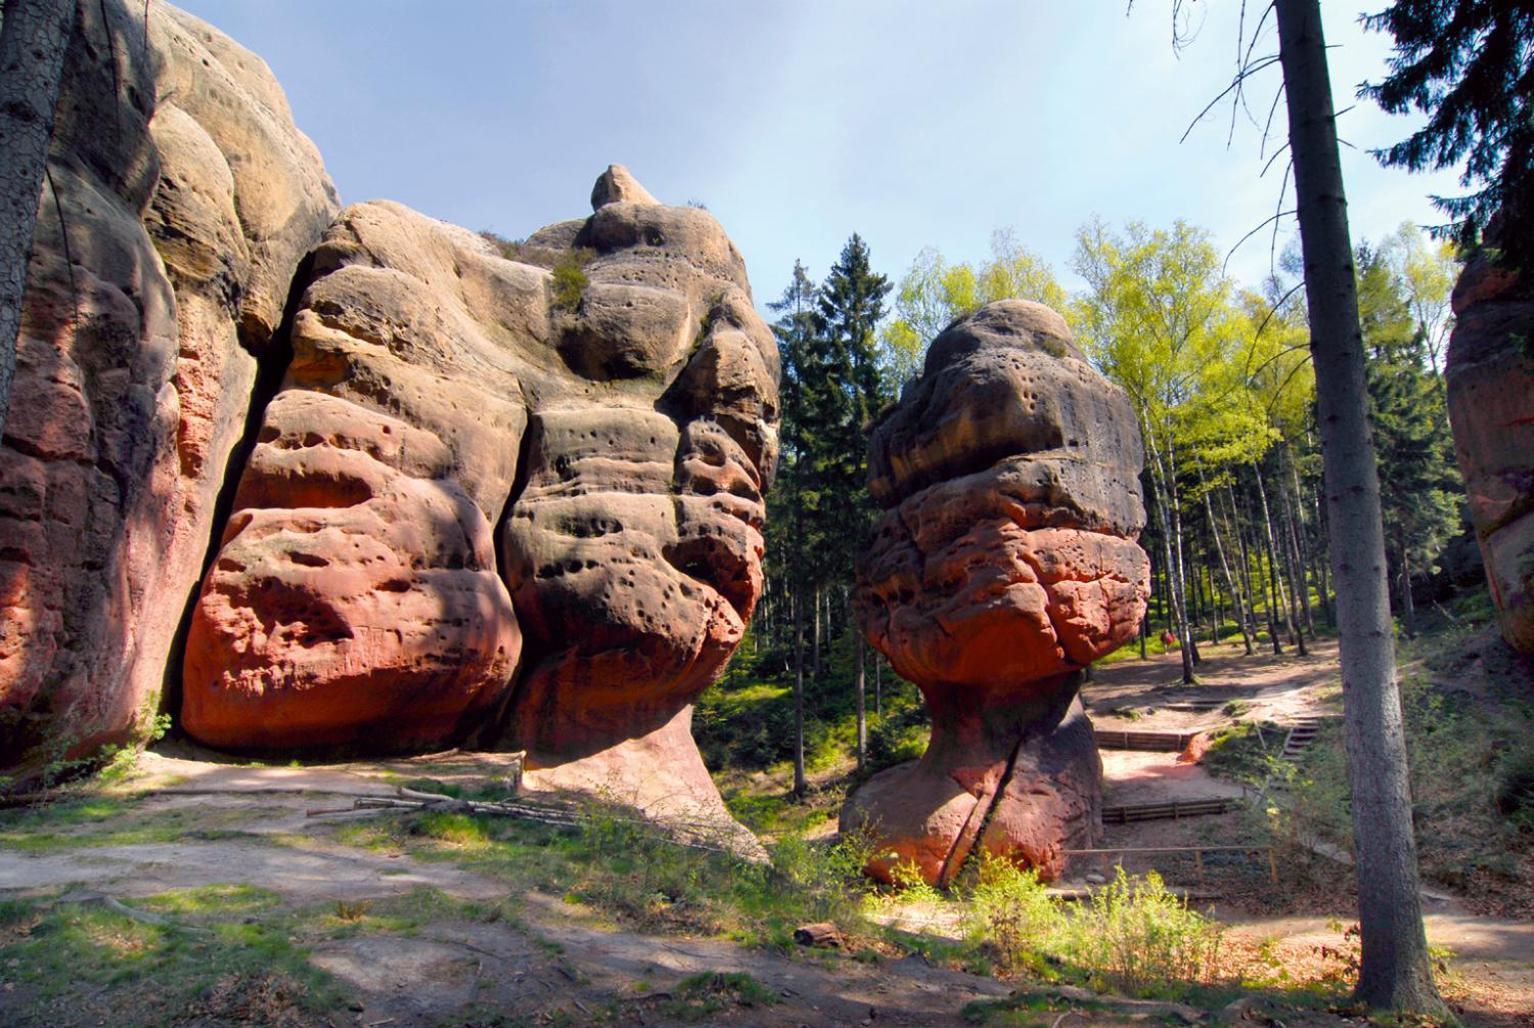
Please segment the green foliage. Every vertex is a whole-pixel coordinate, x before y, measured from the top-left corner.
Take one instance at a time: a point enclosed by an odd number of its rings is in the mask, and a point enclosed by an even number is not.
[[[1478,700],[1468,692],[1420,671],[1404,675],[1399,686],[1407,748],[1419,860],[1424,878],[1458,890],[1487,892],[1519,879],[1518,855],[1526,849],[1528,783],[1534,780],[1534,710],[1522,699],[1500,701]],[[1339,881],[1347,871],[1315,855],[1312,846],[1331,847],[1347,852],[1352,846],[1351,802],[1340,722],[1328,722],[1296,764],[1269,757],[1265,784],[1270,801],[1257,815],[1276,852],[1279,867],[1289,876],[1318,881]],[[1458,667],[1458,646],[1477,629],[1472,621],[1457,628],[1436,630],[1415,642],[1402,642],[1402,664],[1410,664],[1423,654],[1444,668]]]
[[[979,864],[976,882],[969,894],[971,908],[966,926],[970,943],[985,946],[1001,973],[1020,974],[1046,981],[1073,979],[1098,991],[1115,991],[1128,996],[1175,999],[1186,996],[1211,977],[1223,929],[1218,923],[1189,909],[1185,901],[1167,889],[1155,871],[1143,877],[1127,875],[1120,867],[1114,880],[1094,890],[1088,899],[1073,905],[1049,895],[1032,870],[1021,870],[1007,860],[986,856]]]
[[[992,235],[992,257],[976,266],[966,263],[948,264],[936,249],[929,246],[920,252],[895,291],[894,318],[881,333],[879,359],[887,379],[897,388],[919,375],[927,345],[949,324],[991,302],[1004,299],[1033,300],[1064,312],[1067,298],[1048,265],[1018,243],[1011,229],[1001,229]]]
[[[1440,236],[1451,236],[1466,248],[1475,245],[1494,217],[1500,215],[1502,257],[1512,268],[1525,268],[1533,258],[1529,241],[1534,238],[1534,92],[1528,87],[1534,72],[1534,23],[1525,4],[1480,2],[1476,0],[1395,0],[1384,11],[1363,17],[1366,27],[1391,33],[1396,43],[1385,80],[1364,85],[1359,92],[1376,100],[1386,112],[1401,114],[1414,109],[1428,115],[1428,123],[1397,144],[1372,152],[1384,165],[1417,170],[1463,166],[1460,184],[1475,191],[1460,197],[1434,197],[1434,202],[1452,221],[1434,230]]]
[[[597,256],[593,250],[575,249],[560,257],[551,270],[553,302],[555,308],[572,312],[578,308],[589,282],[583,268]]]
[[[1459,510],[1463,489],[1454,456],[1443,387],[1428,364],[1423,330],[1414,319],[1406,282],[1378,252],[1362,246],[1357,257],[1360,322],[1367,354],[1366,381],[1380,480],[1388,485],[1381,496],[1386,540],[1395,572],[1433,572],[1435,559],[1460,526]]]
[[[514,240],[500,235],[488,229],[479,231],[480,236],[491,244],[499,255],[507,260],[518,261],[523,260],[523,249],[525,245],[525,240]]]
[[[983,852],[979,862],[977,883],[970,894],[971,911],[967,927],[971,940],[990,947],[999,970],[1006,974],[1016,974],[1039,963],[1036,955],[1052,941],[1058,947],[1066,921],[1064,910],[1052,899],[1031,869],[1020,869],[1008,861]]]
[[[1075,911],[1071,919],[1072,951],[1076,960],[1097,982],[1129,995],[1172,998],[1185,993],[1189,983],[1200,981],[1212,968],[1223,931],[1219,924],[1189,909],[1185,901],[1167,890],[1159,875],[1152,871],[1143,878],[1130,878],[1120,867],[1114,880],[1093,892],[1090,902]]]
[[[1219,729],[1213,733],[1201,765],[1211,773],[1259,788],[1274,774],[1275,763],[1284,743],[1286,731],[1273,723],[1238,722]]]

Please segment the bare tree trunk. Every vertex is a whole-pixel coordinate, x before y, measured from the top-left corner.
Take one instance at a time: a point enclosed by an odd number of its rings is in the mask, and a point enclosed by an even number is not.
[[[802,598],[796,589],[791,600],[793,608],[795,664],[795,684],[794,688],[795,710],[795,737],[793,767],[793,792],[796,797],[803,797],[806,789],[804,741],[804,654]]]
[[[1414,599],[1412,594],[1410,562],[1407,537],[1404,525],[1398,531],[1398,550],[1400,558],[1400,584],[1403,634],[1409,639],[1415,639],[1415,620]]]
[[[1293,645],[1297,643],[1303,655],[1304,649],[1303,640],[1299,638],[1282,580],[1273,525],[1261,470],[1254,462],[1252,467],[1262,510],[1265,543],[1269,568],[1271,595],[1279,614],[1283,617],[1285,628]]]
[[[860,633],[856,643],[856,661],[855,666],[857,730],[856,753],[858,770],[862,770],[865,763],[867,740],[867,730],[865,690],[865,643]]]
[[[1187,578],[1184,554],[1182,518],[1176,483],[1175,449],[1169,441],[1166,454],[1167,468],[1165,490],[1169,498],[1170,511],[1174,528],[1174,539],[1175,571],[1182,628],[1182,647],[1188,655],[1188,662],[1195,667],[1201,660],[1192,624],[1187,612],[1186,582]],[[1191,671],[1185,677],[1185,682],[1192,682]]]
[[[1296,553],[1294,542],[1293,519],[1287,494],[1281,487],[1277,494],[1280,501],[1279,545],[1284,558],[1285,571],[1289,587],[1289,598],[1291,618],[1295,626],[1295,635],[1300,655],[1307,655],[1304,611],[1309,611],[1307,586]]]
[[[1355,276],[1319,0],[1275,0],[1309,314],[1339,622],[1348,763],[1350,773],[1361,934],[1361,962],[1356,996],[1372,1007],[1449,1016],[1433,984],[1422,918],[1403,720],[1396,683],[1377,466],[1366,409],[1363,345],[1358,315]]]
[[[1167,582],[1166,594],[1177,631],[1184,684],[1191,684],[1195,682],[1189,625],[1187,619],[1180,566],[1174,558],[1172,520],[1169,508],[1168,491],[1165,484],[1166,473],[1158,446],[1147,422],[1143,427],[1143,434],[1152,456],[1151,478],[1156,509],[1161,530],[1164,562],[1164,572]]]
[[[1296,565],[1300,575],[1304,599],[1302,610],[1306,630],[1314,640],[1316,631],[1307,577],[1312,567],[1307,539],[1309,530],[1306,522],[1303,495],[1296,465],[1291,451],[1286,446],[1286,454],[1293,494],[1285,494],[1285,508],[1289,518]]]
[[[822,661],[822,626],[821,605],[822,593],[821,589],[817,585],[812,594],[813,616],[812,635],[813,645],[812,678],[817,682],[821,681]]]
[[[882,718],[882,670],[883,660],[882,655],[876,651],[874,662],[875,696],[875,716]]]
[[[9,0],[4,5],[4,20],[0,27],[0,169],[0,433],[4,429],[15,368],[21,311],[39,204],[60,87],[63,61],[74,19],[76,0]]]
[[[1253,652],[1252,641],[1246,618],[1242,609],[1242,598],[1239,593],[1235,579],[1231,572],[1219,531],[1209,490],[1205,490],[1203,499],[1216,551],[1227,586],[1227,590],[1235,607],[1236,619],[1240,628],[1246,654],[1250,656]]]

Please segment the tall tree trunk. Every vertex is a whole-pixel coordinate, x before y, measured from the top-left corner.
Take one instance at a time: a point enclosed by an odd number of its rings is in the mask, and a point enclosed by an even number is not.
[[[1448,1016],[1433,983],[1422,918],[1402,713],[1396,684],[1378,475],[1366,409],[1363,344],[1358,315],[1355,276],[1319,0],[1275,0],[1309,314],[1339,622],[1347,755],[1350,775],[1361,932],[1361,961],[1356,996],[1372,1007]]]
[[[1263,521],[1263,539],[1266,549],[1269,569],[1271,598],[1283,620],[1292,645],[1298,643],[1303,653],[1303,641],[1299,639],[1283,584],[1275,539],[1275,533],[1261,470],[1254,462],[1252,468],[1260,501]]]
[[[1415,639],[1415,613],[1411,582],[1411,571],[1407,535],[1404,525],[1398,529],[1398,550],[1400,558],[1400,585],[1403,634],[1409,639]]]
[[[865,644],[860,632],[856,642],[855,682],[856,686],[856,727],[857,735],[856,748],[857,768],[862,771],[865,763],[867,739],[867,730],[865,690]]]
[[[1245,532],[1233,488],[1227,485],[1226,491],[1230,509],[1231,522],[1238,542],[1241,558],[1243,589],[1249,620],[1249,630],[1255,638],[1257,631],[1256,594],[1253,587],[1251,572],[1251,560]]]
[[[15,368],[21,309],[59,92],[63,61],[74,19],[76,0],[9,0],[4,5],[4,20],[0,27],[0,169],[0,433],[4,429]]]
[[[1192,656],[1191,633],[1188,625],[1180,566],[1175,560],[1172,521],[1166,484],[1166,472],[1159,449],[1149,423],[1144,421],[1143,434],[1152,456],[1151,480],[1163,544],[1164,571],[1167,582],[1166,594],[1177,631],[1184,685],[1196,682]]]
[[[882,655],[876,651],[874,662],[875,698],[875,715],[882,719],[882,672],[883,660]]]
[[[1182,631],[1182,648],[1187,653],[1189,666],[1196,666],[1201,659],[1191,621],[1187,613],[1186,572],[1184,553],[1182,518],[1176,480],[1175,447],[1169,442],[1165,455],[1167,464],[1165,490],[1169,498],[1169,503],[1174,529],[1175,573]],[[1191,671],[1185,671],[1185,682],[1193,682]]]
[[[1306,630],[1314,640],[1316,631],[1307,577],[1311,574],[1312,564],[1308,545],[1309,527],[1306,521],[1303,494],[1296,464],[1291,451],[1286,446],[1286,454],[1292,493],[1285,493],[1286,510],[1289,516],[1296,563],[1304,590],[1304,601],[1302,609]]]
[[[1250,656],[1253,652],[1252,640],[1242,608],[1242,599],[1229,566],[1210,495],[1210,490],[1206,489],[1203,496],[1206,515],[1210,523],[1211,534],[1214,540],[1215,548],[1227,586],[1227,591],[1235,608],[1236,617],[1243,639],[1246,654]]]
[[[812,636],[813,644],[812,677],[817,683],[821,681],[822,659],[822,603],[822,591],[818,586],[813,590],[812,597],[813,613]]]
[[[794,696],[795,704],[795,736],[793,766],[793,792],[796,797],[803,797],[806,789],[804,741],[804,653],[802,597],[797,589],[792,598],[794,630],[795,674]]]
[[[1279,545],[1283,555],[1289,589],[1289,597],[1291,616],[1295,626],[1298,649],[1301,656],[1307,656],[1305,621],[1304,612],[1309,608],[1307,586],[1297,556],[1297,548],[1294,543],[1293,518],[1287,494],[1281,487],[1277,494],[1280,500]]]

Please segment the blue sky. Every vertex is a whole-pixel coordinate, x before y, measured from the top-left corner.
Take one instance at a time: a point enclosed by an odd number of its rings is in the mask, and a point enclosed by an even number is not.
[[[1179,145],[1184,128],[1233,75],[1237,1],[1194,3],[1197,37],[1179,56],[1170,47],[1169,0],[1138,0],[1127,15],[1122,0],[820,0],[649,0],[182,0],[182,4],[265,58],[287,91],[298,124],[318,145],[346,203],[388,197],[450,222],[520,238],[546,223],[586,214],[591,183],[609,162],[624,163],[662,201],[701,201],[720,219],[745,255],[759,305],[781,293],[796,257],[821,278],[853,230],[869,240],[876,266],[897,280],[923,246],[934,245],[950,260],[983,258],[993,229],[1012,226],[1019,240],[1051,263],[1068,287],[1077,282],[1067,267],[1076,229],[1091,216],[1164,225],[1180,217],[1209,229],[1223,252],[1276,209],[1282,160],[1262,178],[1261,131],[1243,114],[1228,148],[1229,106],[1223,106]],[[1380,238],[1404,221],[1435,222],[1427,194],[1458,192],[1452,174],[1416,175],[1381,168],[1363,151],[1397,140],[1417,123],[1362,102],[1343,118],[1344,161],[1354,238]],[[1382,75],[1389,38],[1361,31],[1352,2],[1327,0],[1325,16],[1337,105],[1350,104],[1357,82]],[[1237,251],[1229,266],[1239,280],[1255,286],[1268,267],[1267,234]],[[1253,82],[1252,111],[1261,122],[1279,82],[1276,66]],[[1271,30],[1257,53],[1274,50]]]

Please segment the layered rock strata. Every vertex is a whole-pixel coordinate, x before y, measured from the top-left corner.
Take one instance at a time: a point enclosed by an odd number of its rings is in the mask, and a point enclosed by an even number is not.
[[[850,798],[842,814],[843,832],[866,827],[880,843],[869,872],[884,878],[895,864],[915,864],[930,883],[949,881],[976,848],[1037,868],[1046,877],[1059,873],[1064,849],[1091,842],[1099,824],[1101,768],[1090,726],[1077,696],[1083,667],[1135,635],[1148,597],[1148,560],[1136,541],[1145,519],[1138,483],[1142,446],[1128,398],[1086,363],[1059,314],[1040,304],[1001,300],[954,324],[931,343],[922,374],[874,428],[870,446],[870,493],[884,511],[858,569],[857,608],[867,639],[924,695],[932,721],[932,740],[920,761],[880,772]]]
[[[1463,271],[1452,298],[1456,321],[1449,346],[1445,372],[1449,413],[1460,467],[1466,487],[1472,519],[1503,636],[1515,649],[1534,655],[1534,342],[1534,280],[1498,268],[1483,256],[1473,259]]]
[[[201,21],[156,1],[146,9],[111,1],[79,5],[66,62],[17,347],[17,373],[0,448],[0,765],[25,770],[95,752],[104,743],[126,740],[153,718],[187,600],[200,576],[228,463],[243,430],[259,368],[281,323],[294,270],[339,207],[317,151],[295,127],[280,88],[262,62]]]

